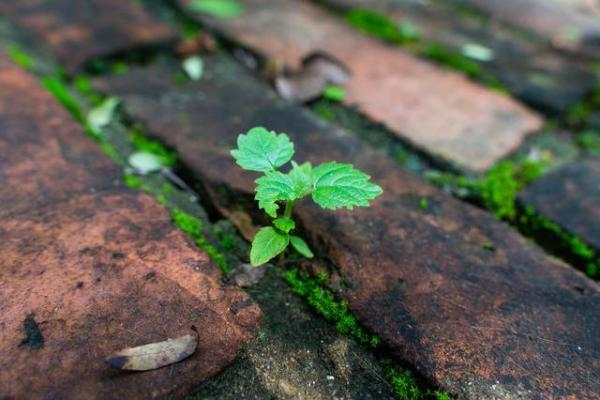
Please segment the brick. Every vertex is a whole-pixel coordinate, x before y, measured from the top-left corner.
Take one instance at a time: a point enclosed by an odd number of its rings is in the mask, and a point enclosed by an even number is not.
[[[21,28],[31,33],[33,37],[49,48],[68,72],[75,74],[89,61],[96,58],[114,55],[129,50],[168,43],[176,38],[175,33],[168,25],[152,17],[139,5],[132,1],[112,0],[22,0],[13,2],[1,2],[0,7],[0,14]]]
[[[40,88],[38,83],[19,68],[9,63],[0,52],[0,86],[2,90],[0,97],[0,198],[2,202],[0,217],[37,208],[49,204],[61,201],[75,195],[93,192],[114,187],[121,181],[121,173],[109,159],[98,151],[98,146],[83,134],[79,125],[71,119],[65,110],[57,105],[51,94]],[[84,164],[89,168],[80,168]]]
[[[350,71],[351,77],[347,85],[346,103],[356,106],[373,120],[384,124],[399,136],[434,154],[468,169],[482,171],[490,167],[495,161],[513,151],[522,141],[526,135],[539,129],[542,122],[540,118],[509,97],[480,86],[468,80],[461,74],[441,69],[418,59],[404,52],[362,35],[309,2],[284,0],[243,0],[246,11],[243,17],[235,19],[215,19],[199,16],[202,20],[216,27],[245,45],[271,58],[277,59],[292,68],[297,68],[305,57],[318,52],[326,53],[341,61]]]
[[[520,196],[522,202],[533,207],[537,212],[555,222],[568,231],[575,234],[591,245],[600,253],[600,159],[591,157],[572,162],[550,173],[527,188]]]
[[[600,36],[600,7],[597,2],[586,0],[507,0],[500,2],[485,0],[452,0],[455,2],[470,5],[488,14],[494,19],[533,33],[545,39],[551,44],[559,48],[571,51],[577,51],[584,55],[590,51],[596,55],[600,54],[600,47],[597,40]]]
[[[205,57],[205,74],[201,81],[178,85],[172,79],[178,67],[159,66],[132,70],[127,74],[96,79],[97,89],[120,97],[127,113],[145,126],[151,134],[177,149],[183,163],[198,179],[199,183],[215,204],[230,212],[245,206],[254,209],[252,197],[256,175],[239,169],[229,154],[238,134],[253,126],[260,125],[288,133],[294,142],[298,160],[351,162],[369,173],[386,191],[370,208],[332,213],[303,202],[298,205],[296,216],[317,253],[332,261],[346,283],[340,293],[360,321],[380,336],[392,356],[411,363],[428,379],[462,398],[589,398],[600,393],[600,385],[594,375],[600,366],[595,350],[600,347],[600,339],[595,333],[600,327],[600,291],[594,283],[563,263],[548,257],[510,228],[480,210],[455,200],[411,175],[367,145],[340,129],[322,122],[301,108],[286,103],[244,72],[240,66],[222,57]],[[422,197],[429,199],[427,211],[419,206]]]
[[[0,54],[0,151],[0,201],[3,205],[0,227],[0,328],[0,398],[113,399],[169,398],[187,393],[193,385],[216,374],[234,359],[242,345],[258,333],[259,308],[243,291],[221,285],[221,273],[206,253],[197,250],[191,240],[173,226],[167,212],[150,196],[117,186],[113,181],[120,171],[116,166],[107,164],[98,148],[37,83],[33,77],[11,65]],[[197,329],[199,340],[197,352],[184,361],[162,369],[141,373],[130,373],[114,370],[103,361],[106,357],[122,348],[160,341],[190,333],[193,328]]]
[[[524,102],[549,113],[562,112],[585,96],[593,87],[593,72],[579,59],[566,56],[564,52],[551,48],[541,41],[533,41],[515,33],[513,29],[500,24],[490,24],[487,18],[478,18],[458,12],[455,8],[443,2],[427,2],[413,1],[397,2],[370,0],[327,0],[326,3],[340,8],[346,11],[362,7],[380,12],[400,24],[409,21],[418,27],[420,34],[420,45],[424,46],[428,43],[435,43],[450,51],[461,54],[465,45],[474,44],[484,46],[492,51],[494,58],[484,61],[471,60],[479,65],[480,69],[504,84],[511,94]]]

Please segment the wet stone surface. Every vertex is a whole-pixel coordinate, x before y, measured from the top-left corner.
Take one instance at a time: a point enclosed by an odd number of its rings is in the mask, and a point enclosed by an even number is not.
[[[555,222],[568,231],[578,236],[591,245],[600,252],[600,159],[590,157],[569,163],[545,176],[528,187],[520,196],[522,202],[533,207],[537,212]]]
[[[46,398],[69,399],[125,398],[130,399],[166,398],[188,392],[193,384],[214,375],[233,361],[242,344],[252,339],[258,331],[259,308],[245,293],[236,288],[222,286],[220,269],[172,224],[169,214],[149,196],[118,187],[113,183],[120,171],[106,163],[99,149],[70,119],[59,104],[29,75],[0,58],[0,141],[3,147],[0,168],[0,203],[8,205],[7,213],[3,207],[0,228],[0,375],[0,398]],[[143,373],[130,373],[114,370],[103,361],[107,356],[123,348],[161,341],[190,333],[195,328],[199,335],[197,352],[181,363]]]
[[[468,170],[484,171],[496,161],[514,150],[527,135],[540,129],[542,122],[539,117],[511,98],[471,82],[461,74],[440,68],[361,34],[308,1],[274,0],[244,0],[245,12],[243,18],[221,19],[197,16],[204,22],[270,59],[274,59],[293,69],[298,69],[305,58],[317,53],[325,53],[340,61],[350,72],[351,77],[346,86],[345,104],[354,105],[374,121],[383,123],[400,137],[433,154]],[[181,0],[181,4],[189,4],[190,0]]]
[[[423,375],[450,392],[468,399],[491,398],[515,399],[520,398],[592,397],[600,391],[597,373],[600,363],[597,352],[600,342],[596,333],[600,327],[600,291],[595,284],[568,266],[547,256],[508,227],[479,210],[456,201],[410,175],[363,143],[339,129],[325,124],[299,108],[286,104],[232,62],[221,57],[207,58],[204,78],[197,83],[174,84],[177,67],[160,66],[132,70],[127,74],[97,79],[96,86],[103,91],[122,98],[126,112],[145,125],[150,133],[178,150],[182,160],[216,204],[230,211],[246,206],[254,208],[251,196],[255,175],[238,169],[229,154],[238,134],[257,124],[288,133],[296,145],[297,160],[351,162],[371,175],[384,189],[385,193],[371,208],[333,214],[303,203],[298,205],[297,216],[313,246],[335,263],[347,286],[340,293],[363,324],[379,335],[395,357],[410,362]],[[428,207],[424,210],[420,205],[421,198],[427,198]]]
[[[46,45],[70,74],[80,70],[86,62],[96,58],[114,55],[123,51],[168,43],[176,38],[175,33],[168,25],[152,17],[139,5],[132,1],[112,0],[21,0],[17,1],[3,1],[0,5],[0,14],[24,30],[32,34],[34,38]]]
[[[545,43],[529,40],[502,25],[490,23],[488,18],[478,18],[461,12],[443,2],[423,2],[418,0],[400,1],[356,0],[327,0],[326,3],[348,11],[358,8],[365,8],[377,11],[389,17],[400,25],[410,23],[415,25],[418,29],[422,46],[426,48],[431,45],[424,42],[437,44],[458,55],[465,55],[469,62],[476,63],[481,70],[498,79],[508,90],[514,96],[538,109],[548,112],[562,112],[574,103],[581,100],[593,87],[593,74],[584,62],[549,47]],[[483,58],[469,57],[468,48],[474,46],[481,46],[491,53],[483,53]]]

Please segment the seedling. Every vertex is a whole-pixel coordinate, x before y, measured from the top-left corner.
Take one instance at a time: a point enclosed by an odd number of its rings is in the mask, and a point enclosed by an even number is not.
[[[352,209],[356,206],[369,207],[369,202],[382,194],[383,190],[377,185],[369,181],[370,177],[349,164],[338,163],[334,161],[321,164],[313,168],[309,161],[300,165],[291,160],[294,154],[294,145],[285,133],[278,134],[261,127],[254,127],[246,134],[239,134],[237,141],[238,148],[230,152],[239,166],[246,170],[264,173],[264,175],[256,180],[257,185],[255,198],[258,202],[258,207],[273,219],[272,226],[260,228],[253,241],[250,256],[252,266],[260,266],[285,251],[290,244],[298,253],[310,259],[314,256],[308,244],[300,237],[292,234],[296,226],[292,216],[293,206],[302,199],[310,195],[315,203],[325,209],[334,209],[343,208]],[[292,168],[286,173],[277,170],[291,161]],[[278,212],[283,204],[283,213]]]

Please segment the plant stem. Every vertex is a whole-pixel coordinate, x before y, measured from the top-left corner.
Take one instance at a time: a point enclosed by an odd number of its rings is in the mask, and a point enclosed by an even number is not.
[[[284,213],[284,218],[291,218],[292,214],[292,209],[295,202],[293,201],[287,201]]]

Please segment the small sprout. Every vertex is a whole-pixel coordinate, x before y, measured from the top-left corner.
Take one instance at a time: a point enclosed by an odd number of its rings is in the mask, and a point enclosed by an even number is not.
[[[482,62],[488,62],[494,60],[494,54],[493,50],[483,46],[476,43],[467,43],[462,46],[461,51],[464,56],[471,59]]]
[[[244,12],[243,6],[238,2],[234,0],[195,0],[190,3],[190,9],[193,11],[206,14],[214,17],[223,18],[235,18],[241,16]]]
[[[426,197],[422,197],[420,200],[419,204],[421,209],[426,210],[428,209],[428,201]]]
[[[370,201],[382,194],[382,189],[377,185],[370,182],[370,177],[349,164],[330,162],[321,164],[313,168],[309,162],[300,165],[291,160],[294,154],[294,145],[286,134],[277,134],[259,126],[251,129],[248,133],[239,135],[237,142],[238,148],[230,151],[238,165],[247,170],[265,174],[256,180],[257,185],[255,198],[258,202],[258,207],[266,212],[273,220],[273,227],[262,227],[253,240],[250,257],[253,266],[262,265],[285,251],[290,244],[298,253],[310,259],[314,256],[307,243],[299,237],[291,234],[296,225],[292,218],[293,205],[305,197],[311,195],[313,201],[323,208],[334,210],[340,208],[352,209],[357,206],[368,207]],[[291,161],[291,169],[286,173],[276,170]],[[284,205],[283,214],[279,215],[280,205]]]
[[[155,172],[161,169],[162,167],[160,160],[158,156],[152,153],[146,152],[135,152],[130,155],[128,159],[128,163],[139,173],[143,175],[150,173]]]
[[[342,102],[344,99],[346,94],[344,88],[341,87],[336,85],[328,85],[324,87],[323,92],[323,97],[328,100],[335,102]]]
[[[101,130],[109,124],[112,120],[116,109],[119,104],[120,100],[116,97],[110,97],[106,99],[96,107],[89,111],[86,118],[88,124],[93,131],[99,134]]]
[[[200,80],[202,78],[204,70],[204,64],[202,58],[199,56],[193,56],[185,59],[182,63],[182,67],[191,80],[196,81]]]

